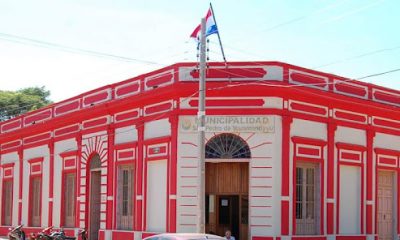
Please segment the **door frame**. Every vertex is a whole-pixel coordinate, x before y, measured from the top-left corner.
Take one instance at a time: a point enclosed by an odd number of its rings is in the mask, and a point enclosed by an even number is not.
[[[322,216],[323,212],[323,195],[324,191],[323,186],[323,174],[324,168],[323,164],[318,161],[310,161],[298,160],[294,161],[293,168],[293,226],[293,236],[305,236],[302,234],[298,234],[297,228],[296,207],[296,203],[297,193],[296,189],[297,183],[297,167],[304,168],[314,168],[314,200],[315,204],[314,209],[314,219],[315,234],[305,234],[307,235],[316,236],[320,235],[323,229],[322,225],[324,221]]]
[[[89,192],[88,190],[89,195],[88,196],[88,227],[89,233],[88,231],[89,239],[93,239],[91,236],[91,229],[90,229],[92,224],[91,219],[91,214],[90,214],[92,206],[92,183],[93,175],[92,177],[93,172],[97,172],[99,173],[100,183],[98,187],[99,187],[99,194],[101,191],[101,168],[92,168],[94,169],[89,169],[89,182],[88,187],[89,185]],[[100,200],[100,205],[101,203],[101,195],[99,196]],[[99,217],[99,226],[100,224],[100,215]],[[101,206],[100,207],[101,209]],[[99,228],[100,230],[100,227]]]
[[[398,196],[399,190],[398,191],[399,174],[399,170],[394,170],[393,168],[377,167],[376,172],[376,184],[375,188],[376,192],[375,191],[376,197],[375,195],[376,202],[375,207],[376,205],[375,214],[375,227],[378,239],[379,239],[378,219],[379,203],[378,193],[379,185],[379,173],[382,172],[389,172],[391,173],[393,177],[392,192],[393,193],[392,198],[393,219],[392,226],[392,237],[393,239],[397,239],[397,234],[398,218],[399,214],[398,211],[399,209],[397,201],[399,200],[399,194]]]
[[[248,194],[247,192],[248,201],[250,202],[250,170],[250,166],[251,158],[247,159],[246,158],[242,159],[243,158],[237,159],[225,159],[221,158],[217,159],[213,159],[206,158],[205,163],[215,164],[222,163],[246,163],[246,165],[248,173]],[[219,200],[220,196],[231,196],[236,195],[234,194],[226,194],[220,193],[222,194],[207,194],[210,195],[214,195],[214,203],[216,218],[220,217],[219,216]],[[251,217],[250,209],[250,205],[249,203],[248,210],[248,216],[247,239],[249,240],[251,239],[250,222],[250,215]],[[238,199],[239,209],[239,233],[240,235],[241,223],[241,196],[244,194],[236,194],[238,196],[239,200]],[[207,168],[205,168],[205,176],[207,176]],[[241,236],[235,236],[234,235],[235,239],[237,239]],[[205,194],[204,198],[206,197],[207,193],[205,190]],[[210,214],[207,211],[206,214]],[[204,211],[206,210],[205,208]]]

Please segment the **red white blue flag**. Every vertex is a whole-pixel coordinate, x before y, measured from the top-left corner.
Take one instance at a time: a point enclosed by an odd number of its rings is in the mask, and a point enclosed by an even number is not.
[[[206,18],[206,36],[208,36],[215,33],[218,33],[217,25],[216,25],[215,21],[211,7],[210,8],[207,13]],[[201,28],[201,24],[199,24],[190,36],[191,38],[195,38],[198,39],[199,37]]]

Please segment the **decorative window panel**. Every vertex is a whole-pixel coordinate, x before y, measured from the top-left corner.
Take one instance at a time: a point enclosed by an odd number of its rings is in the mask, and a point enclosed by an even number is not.
[[[133,178],[134,180],[133,167],[131,166],[120,166],[118,170],[117,194],[117,228],[123,230],[133,230],[133,210],[134,188],[134,183]]]

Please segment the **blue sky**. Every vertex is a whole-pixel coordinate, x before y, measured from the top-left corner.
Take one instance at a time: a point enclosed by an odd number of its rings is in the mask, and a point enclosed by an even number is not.
[[[39,0],[33,1],[11,0],[0,0],[0,90],[15,90],[30,86],[44,86],[51,91],[51,100],[59,101],[100,86],[129,78],[145,72],[178,62],[187,61],[196,61],[195,43],[188,38],[190,34],[208,10],[209,1],[172,0],[168,1],[104,0]],[[330,1],[326,0],[282,1],[259,0],[249,1],[241,0],[235,1],[219,0],[212,2],[228,61],[276,60],[352,78],[356,78],[400,68],[400,33],[398,25],[400,21],[400,0],[344,0]],[[376,84],[400,90],[400,71],[363,80]],[[64,46],[126,57],[141,61],[125,61],[115,58],[95,56],[59,46]],[[216,36],[210,36],[210,61],[222,61]],[[55,44],[58,46],[32,42],[36,40]],[[33,40],[22,40],[21,36]]]

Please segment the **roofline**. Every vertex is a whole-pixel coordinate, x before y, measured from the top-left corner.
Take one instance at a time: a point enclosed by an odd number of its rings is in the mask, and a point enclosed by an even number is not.
[[[244,66],[242,67],[257,66],[263,67],[270,66],[278,66],[282,68],[284,73],[282,77],[287,77],[289,69],[303,72],[309,74],[313,74],[330,79],[356,84],[369,90],[372,89],[377,89],[381,92],[391,94],[395,101],[395,104],[386,103],[381,101],[377,102],[388,108],[393,110],[393,106],[397,111],[400,104],[400,91],[377,85],[343,77],[338,75],[333,74],[306,68],[295,65],[277,61],[235,61],[226,63],[222,62],[208,62],[209,66],[218,67],[237,67]],[[194,62],[179,62],[142,74],[111,84],[106,85],[87,91],[75,96],[49,105],[43,108],[20,115],[16,117],[0,123],[0,133],[6,132],[1,130],[3,126],[14,121],[19,118],[33,116],[37,113],[68,103],[77,99],[81,99],[99,91],[110,89],[114,90],[118,87],[133,81],[142,81],[147,78],[164,72],[171,71],[170,73],[176,78],[176,81],[180,81],[179,76],[179,68],[195,67],[198,63]],[[112,96],[109,100],[113,100]],[[371,99],[363,99],[367,101]],[[371,93],[367,93],[367,95]]]

